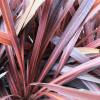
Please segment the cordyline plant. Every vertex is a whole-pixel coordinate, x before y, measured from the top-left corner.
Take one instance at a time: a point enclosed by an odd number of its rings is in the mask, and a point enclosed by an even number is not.
[[[100,100],[100,41],[100,0],[0,0],[0,59],[0,100]]]

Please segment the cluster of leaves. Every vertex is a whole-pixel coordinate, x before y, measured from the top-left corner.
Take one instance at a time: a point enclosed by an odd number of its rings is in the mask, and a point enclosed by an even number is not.
[[[0,0],[0,59],[0,100],[100,100],[100,41],[100,0]]]

